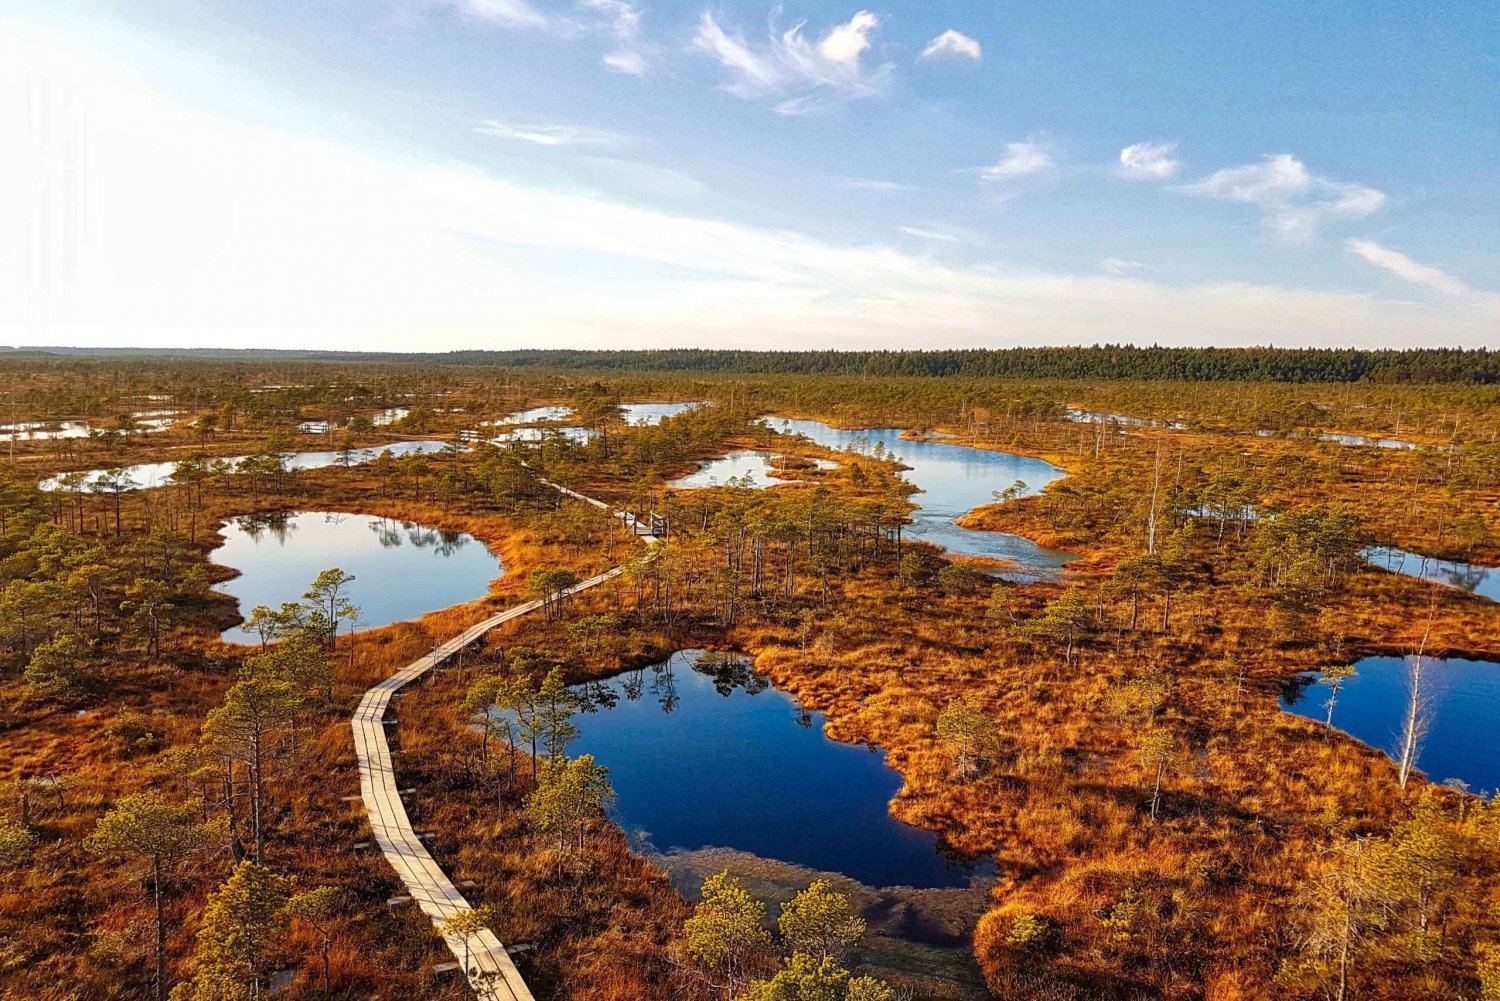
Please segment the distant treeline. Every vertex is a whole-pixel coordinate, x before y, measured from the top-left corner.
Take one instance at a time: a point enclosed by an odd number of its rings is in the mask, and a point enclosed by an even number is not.
[[[632,350],[579,350],[553,349],[411,353],[206,349],[101,349],[54,347],[17,349],[12,355],[114,356],[158,356],[211,359],[405,363],[434,365],[489,366],[608,371],[713,372],[718,373],[1114,380],[1247,381],[1306,383],[1400,382],[1500,383],[1500,351],[1446,348],[1395,350],[1299,348],[1187,348],[1098,345],[1090,347],[1059,347],[915,351],[761,351],[694,349]]]

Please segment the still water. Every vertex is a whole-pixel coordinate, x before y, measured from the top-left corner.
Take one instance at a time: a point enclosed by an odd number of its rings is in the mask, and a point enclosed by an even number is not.
[[[692,850],[713,846],[846,875],[868,886],[954,887],[967,886],[977,866],[942,854],[935,834],[902,824],[890,815],[886,806],[902,785],[902,778],[885,764],[883,753],[826,739],[820,714],[802,712],[794,700],[751,671],[748,659],[686,649],[662,663],[575,688],[592,706],[574,719],[581,735],[569,754],[591,754],[606,768],[618,795],[615,819],[650,851]]]
[[[670,488],[687,489],[722,486],[732,479],[755,490],[796,481],[796,468],[788,470],[781,476],[771,476],[772,471],[779,469],[779,456],[756,450],[738,450],[721,457],[701,463],[698,470],[668,483]],[[834,468],[837,464],[828,460],[812,460],[815,468],[823,469]]]
[[[1500,601],[1500,568],[1488,567],[1459,561],[1443,560],[1425,556],[1394,547],[1375,547],[1364,551],[1364,558],[1375,566],[1403,575],[1430,581],[1475,594],[1493,601]]]
[[[1495,754],[1495,734],[1500,728],[1500,663],[1456,659],[1427,659],[1422,690],[1429,705],[1430,730],[1419,751],[1418,766],[1433,783],[1459,778],[1474,792],[1500,789],[1500,755]],[[1397,657],[1368,657],[1354,664],[1356,674],[1345,681],[1334,706],[1333,726],[1369,745],[1390,753],[1398,748],[1409,697],[1407,658]],[[1280,703],[1285,710],[1320,722],[1326,718],[1330,688],[1319,674],[1307,674],[1284,685]]]
[[[444,447],[444,441],[401,441],[382,446],[358,449],[353,453],[353,464],[362,464],[373,460],[383,452],[389,451],[394,456],[432,452]],[[139,488],[150,488],[166,485],[175,469],[176,462],[158,462],[122,467]],[[286,463],[288,469],[314,469],[335,465],[340,461],[336,451],[290,452]],[[105,467],[86,471],[84,475],[85,492],[93,492],[92,483],[96,477],[117,467]],[[38,486],[43,490],[54,490],[60,488],[64,474],[42,481]],[[245,456],[206,459],[210,465],[223,461],[232,465],[243,460]]]
[[[1041,546],[1029,540],[1008,533],[971,530],[957,525],[953,521],[976,507],[994,502],[993,492],[1007,489],[1018,481],[1026,483],[1022,495],[1038,494],[1050,483],[1065,476],[1063,470],[1036,458],[937,441],[902,439],[900,429],[837,430],[819,421],[772,418],[766,421],[774,430],[802,435],[827,448],[872,451],[878,444],[911,468],[901,475],[922,491],[911,499],[920,505],[906,531],[915,538],[931,542],[953,552],[1014,562],[1024,567],[1052,572],[1077,557]]]
[[[356,575],[346,594],[361,611],[358,628],[372,628],[417,618],[426,613],[482,598],[488,591],[490,582],[504,572],[501,563],[482,542],[467,534],[437,530],[419,524],[369,516],[320,512],[301,512],[288,514],[248,516],[232,520],[222,531],[226,541],[210,555],[214,563],[240,570],[241,574],[217,587],[237,600],[242,617],[259,604],[277,608],[283,603],[299,600],[320,572],[335,567]],[[256,636],[235,625],[222,633],[225,640],[249,643]]]

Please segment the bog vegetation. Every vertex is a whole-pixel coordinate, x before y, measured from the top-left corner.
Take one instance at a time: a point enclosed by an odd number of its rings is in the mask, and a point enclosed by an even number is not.
[[[880,747],[905,781],[890,810],[963,854],[994,857],[996,875],[970,941],[985,992],[1002,999],[1500,999],[1500,811],[1488,790],[1453,788],[1415,765],[1427,719],[1419,685],[1391,758],[1334,730],[1346,667],[1367,654],[1500,658],[1500,614],[1494,601],[1372,568],[1360,555],[1372,543],[1491,565],[1500,561],[1500,405],[1485,355],[1131,352],[1107,382],[1097,353],[790,357],[780,364],[706,354],[510,358],[521,367],[284,359],[6,358],[0,365],[9,423],[88,422],[83,437],[9,434],[0,455],[0,995],[30,998],[463,998],[470,989],[377,850],[360,805],[348,717],[365,689],[501,607],[541,598],[545,612],[506,625],[404,698],[391,737],[412,822],[477,910],[446,931],[465,942],[486,926],[508,944],[538,998],[872,1001],[959,996],[965,987],[930,970],[896,968],[868,950],[870,914],[821,877],[771,904],[739,873],[677,886],[612,823],[609,763],[574,754],[583,685],[692,646],[747,651],[757,672],[826,717],[829,738]],[[364,513],[472,533],[504,557],[505,573],[482,600],[381,629],[358,630],[360,594],[401,582],[358,580],[333,565],[278,607],[234,608],[208,555],[230,517],[308,509]],[[1016,533],[1081,556],[1062,575],[1037,579],[946,555],[900,529],[921,497],[885,451],[832,452],[759,423],[768,414],[949,434],[953,443],[1039,455],[1069,474],[1036,497],[997,483],[995,502],[964,517],[969,527]],[[737,447],[785,455],[782,486],[671,490],[667,482]],[[1324,723],[1280,712],[1280,683],[1314,669],[1334,682]],[[546,479],[657,521],[667,541],[648,548],[607,511],[564,497]],[[493,423],[538,404],[565,404],[587,434]],[[625,424],[621,402],[704,401],[648,427]],[[1330,432],[1407,441],[1412,448],[1358,447],[1322,437]],[[572,597],[571,584],[615,565],[624,575]],[[240,618],[254,630],[246,646],[219,639]],[[295,452],[331,452],[317,468],[296,468]],[[401,440],[434,443],[421,454],[382,450]],[[165,430],[141,422],[170,410]]]

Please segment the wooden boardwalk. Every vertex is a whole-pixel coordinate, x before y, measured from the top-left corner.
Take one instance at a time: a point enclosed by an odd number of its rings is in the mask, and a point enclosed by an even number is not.
[[[432,857],[415,831],[399,795],[384,719],[393,694],[498,626],[542,608],[539,599],[507,610],[478,623],[443,643],[367,691],[352,718],[354,744],[360,774],[361,796],[376,843],[405,885],[409,895],[440,930],[443,921],[472,907]],[[467,975],[478,997],[493,1001],[535,1001],[502,943],[487,929],[464,942],[460,937],[444,935],[447,946],[461,965],[467,957]],[[618,567],[568,588],[569,595],[587,590],[624,573],[624,567]],[[605,504],[544,480],[546,484],[567,495],[603,508]],[[632,516],[618,514],[648,545],[657,543],[656,537],[641,532]]]

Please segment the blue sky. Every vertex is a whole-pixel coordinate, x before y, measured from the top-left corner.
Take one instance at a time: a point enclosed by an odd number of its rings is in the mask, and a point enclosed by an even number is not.
[[[0,163],[0,208],[25,224],[0,231],[0,338],[10,343],[227,344],[379,349],[697,344],[760,347],[998,346],[1019,343],[1500,344],[1500,15],[1490,3],[1271,4],[911,2],[895,5],[652,2],[645,0],[261,0],[252,4],[84,0],[61,4],[0,1],[0,142],[23,153]]]

